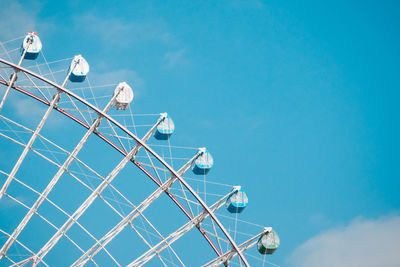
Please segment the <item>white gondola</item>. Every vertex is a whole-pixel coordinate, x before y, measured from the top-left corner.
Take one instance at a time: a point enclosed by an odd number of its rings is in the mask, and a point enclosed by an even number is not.
[[[175,129],[174,123],[172,119],[167,115],[166,114],[164,118],[157,126],[156,131],[154,135],[155,138],[159,140],[168,140],[174,131]]]
[[[248,204],[248,199],[246,194],[240,186],[238,186],[236,191],[229,196],[226,202],[226,206],[227,210],[231,213],[240,213],[245,209]]]
[[[24,59],[28,59],[33,60],[37,58],[42,48],[42,44],[39,37],[38,37],[36,32],[30,31],[24,39],[22,44],[21,47],[21,54],[22,56],[26,48],[26,52],[24,58]]]
[[[273,230],[270,231],[265,233],[259,238],[257,245],[257,248],[260,254],[273,254],[280,244],[280,240],[278,234]]]
[[[113,101],[112,105],[116,107],[117,110],[125,110],[129,105],[132,101],[134,97],[134,94],[132,89],[126,82],[122,82],[120,83],[119,83],[114,92],[114,95],[118,93],[117,97]]]
[[[195,160],[195,162],[194,166],[192,170],[194,174],[201,175],[207,174],[213,165],[213,158],[209,152],[204,148],[200,149],[203,150],[201,155]]]
[[[72,82],[83,82],[85,79],[89,71],[89,65],[85,59],[80,55],[76,55],[78,56],[75,56],[70,65],[69,70],[73,69],[69,77],[69,80]]]

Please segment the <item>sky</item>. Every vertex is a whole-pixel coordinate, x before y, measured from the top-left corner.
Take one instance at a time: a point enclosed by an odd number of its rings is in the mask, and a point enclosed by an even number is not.
[[[92,84],[105,84],[125,79],[134,85],[135,109],[144,112],[168,112],[179,130],[172,140],[174,144],[198,147],[205,146],[213,153],[215,164],[210,178],[229,184],[241,184],[249,197],[249,206],[243,216],[258,224],[273,227],[280,236],[281,246],[269,260],[279,266],[399,266],[400,258],[397,252],[400,248],[400,177],[398,154],[400,147],[398,110],[400,62],[399,5],[398,1],[263,1],[259,0],[205,1],[9,1],[0,0],[0,42],[25,35],[31,29],[38,31],[49,61],[81,54],[90,62]]]

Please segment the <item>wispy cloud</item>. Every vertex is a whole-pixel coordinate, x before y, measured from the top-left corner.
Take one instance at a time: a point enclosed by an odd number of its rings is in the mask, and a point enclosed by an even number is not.
[[[48,106],[40,102],[36,101],[29,97],[13,90],[12,90],[9,95],[5,103],[4,109],[10,109],[14,115],[14,117],[11,116],[12,119],[21,124],[25,126],[34,130],[37,125],[42,118],[48,108]],[[55,116],[45,122],[47,126],[54,127],[58,126],[62,124],[62,118],[58,116]],[[55,111],[52,112],[55,113]]]
[[[4,197],[0,203],[0,209],[10,209],[14,208],[18,206],[20,206],[20,204],[15,201],[14,200],[7,197]],[[24,197],[19,196],[15,198],[21,201],[21,202],[25,202],[23,198]]]
[[[233,1],[229,1],[229,3],[232,7],[240,9],[262,9],[266,7],[266,5],[260,0],[231,0]]]
[[[161,20],[143,21],[137,22],[129,20],[129,21],[119,18],[110,18],[100,17],[93,14],[86,13],[75,17],[74,20],[75,26],[79,26],[80,29],[85,31],[90,35],[94,36],[104,44],[108,44],[112,46],[127,47],[137,43],[156,40],[167,44],[173,42],[174,39],[171,33],[167,31],[165,23]]]
[[[22,6],[19,2],[15,1],[0,1],[0,16],[2,19],[0,20],[1,36],[1,41],[6,41],[13,38],[24,35],[30,30],[35,29],[36,25],[36,13],[34,9],[33,10],[24,8]]]
[[[1,16],[0,25],[1,33],[0,37],[0,41],[4,42],[5,41],[26,35],[31,30],[37,31],[39,35],[43,32],[51,31],[55,27],[48,21],[42,21],[38,19],[38,15],[41,9],[41,4],[36,1],[0,1],[0,18]]]
[[[361,266],[366,267],[379,266],[392,267],[399,266],[400,262],[400,216],[389,216],[374,220],[369,220],[358,218],[351,222],[349,225],[324,232],[310,239],[295,250],[289,261],[291,266],[308,267],[318,267],[323,266],[327,267],[334,266],[348,267]]]
[[[166,63],[165,67],[167,68],[171,68],[188,64],[188,60],[186,57],[186,51],[185,49],[181,49],[179,50],[167,52],[164,56],[164,59]]]
[[[15,114],[22,118],[27,118],[25,117],[29,116],[29,118],[37,118],[42,117],[46,110],[47,106],[32,100],[28,98],[22,98],[22,97],[17,101],[13,102],[13,106],[15,110]]]

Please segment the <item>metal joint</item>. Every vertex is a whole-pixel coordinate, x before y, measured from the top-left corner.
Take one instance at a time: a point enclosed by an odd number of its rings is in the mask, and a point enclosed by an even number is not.
[[[94,132],[98,132],[98,128],[100,125],[101,120],[102,116],[100,114],[99,117],[94,120],[93,122],[94,128]]]
[[[175,177],[172,178],[172,176],[169,181],[167,181],[165,185],[165,189],[162,190],[165,192],[170,193],[170,189],[172,186],[174,182],[177,178]]]
[[[9,83],[7,84],[12,87],[16,86],[15,85],[15,81],[16,82],[18,78],[17,71],[15,71],[15,72],[11,74]]]
[[[53,101],[55,99],[54,107],[57,108],[58,106],[58,105],[60,98],[60,92],[59,91],[54,95],[53,96]]]

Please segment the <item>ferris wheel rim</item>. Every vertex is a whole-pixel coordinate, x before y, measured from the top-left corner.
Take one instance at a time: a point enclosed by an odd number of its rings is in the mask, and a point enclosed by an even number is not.
[[[50,80],[30,70],[3,59],[0,57],[0,62],[13,68],[17,72],[22,72],[30,75],[52,86],[56,89],[72,97],[88,107],[113,124],[132,138],[142,147],[152,155],[175,177],[186,187],[191,194],[215,222],[222,232],[227,238],[233,250],[235,250],[241,260],[248,266],[248,262],[236,243],[208,205],[203,201],[191,187],[168,163],[143,141],[130,131],[126,127],[122,125],[111,116],[101,110],[97,107],[90,103],[85,99],[77,95],[69,90]],[[36,100],[46,105],[50,105],[50,102],[20,87],[13,85],[12,88],[31,97]],[[87,129],[91,126],[89,125],[74,116],[62,108],[55,107],[55,109]],[[95,134],[123,155],[128,153],[124,151],[117,145],[100,133],[96,131]],[[192,217],[179,201],[169,192],[164,191],[190,220]],[[217,255],[220,256],[220,253],[218,249],[201,227],[197,227]],[[132,162],[148,176],[159,186],[162,185],[138,162],[134,160]],[[7,85],[9,84],[4,80],[0,80],[0,84]]]
[[[13,86],[12,88],[48,106],[50,102],[30,92],[25,90],[21,87]],[[88,129],[90,126],[65,110],[58,107],[54,107],[54,109],[71,119],[85,128]],[[127,152],[123,150],[108,138],[102,134],[96,131],[95,134],[105,142],[122,154],[123,156],[127,156]],[[175,196],[169,192],[165,191],[165,192],[178,207],[190,220],[194,218],[185,208]],[[147,169],[143,167],[141,163],[137,161],[130,161],[134,164],[152,180],[156,185],[160,187],[162,185]],[[212,241],[204,229],[197,227],[200,232],[212,248],[219,257],[221,253],[216,246]],[[5,81],[0,79],[0,84],[7,85]]]

